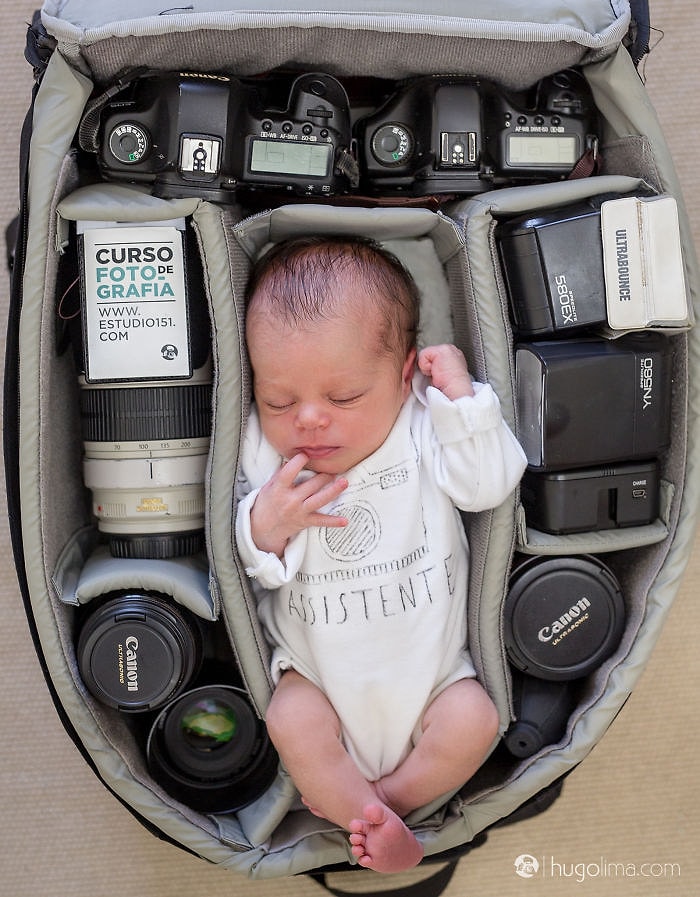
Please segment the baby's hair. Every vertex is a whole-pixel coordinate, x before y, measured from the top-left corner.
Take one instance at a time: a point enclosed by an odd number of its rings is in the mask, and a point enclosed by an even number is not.
[[[331,319],[341,312],[342,288],[350,278],[374,304],[382,317],[383,325],[376,335],[379,352],[401,353],[404,358],[415,345],[419,318],[419,292],[413,278],[396,256],[375,241],[362,237],[340,235],[300,237],[278,243],[259,260],[252,273],[247,290],[247,308],[269,312],[279,317],[289,326],[298,326],[321,319]]]

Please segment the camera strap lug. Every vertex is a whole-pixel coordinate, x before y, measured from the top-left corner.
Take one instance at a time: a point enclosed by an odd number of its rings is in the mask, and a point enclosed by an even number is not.
[[[80,148],[86,152],[97,153],[100,146],[99,138],[101,114],[103,109],[112,98],[126,87],[130,82],[144,75],[148,70],[145,66],[131,71],[125,76],[119,79],[105,91],[101,94],[91,99],[86,106],[85,112],[80,123],[78,133],[78,140]]]
[[[338,152],[335,164],[335,172],[346,177],[350,185],[350,187],[354,189],[358,187],[360,179],[360,172],[358,163],[356,159],[348,149],[342,147]]]
[[[599,142],[597,136],[590,139],[589,145],[572,170],[567,179],[579,179],[586,178],[599,173],[602,166],[602,158],[599,152]]]

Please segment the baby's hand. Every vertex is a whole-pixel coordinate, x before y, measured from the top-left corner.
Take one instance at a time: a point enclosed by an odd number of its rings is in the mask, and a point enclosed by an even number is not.
[[[474,396],[474,391],[464,355],[456,346],[449,344],[425,347],[418,355],[418,365],[422,373],[431,379],[432,385],[445,394],[449,399],[453,400],[466,396]]]
[[[308,461],[307,456],[300,452],[285,463],[262,488],[258,494],[251,510],[251,529],[253,540],[260,551],[276,553],[281,558],[289,539],[308,527],[341,527],[347,525],[347,519],[336,515],[318,513],[319,509],[340,495],[347,488],[348,480],[342,477],[337,478],[329,474],[317,473],[302,482],[294,482]]]

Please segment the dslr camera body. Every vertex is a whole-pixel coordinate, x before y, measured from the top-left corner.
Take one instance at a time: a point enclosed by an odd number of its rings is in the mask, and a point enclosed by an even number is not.
[[[271,79],[243,81],[235,78],[176,74],[146,76],[132,80],[100,109],[97,164],[104,179],[150,184],[157,195],[166,196],[195,195],[218,202],[233,202],[238,186],[279,189],[296,195],[329,195],[346,191],[356,179],[350,153],[351,133],[349,102],[344,87],[334,78],[321,72],[297,76],[289,88],[287,80]]]
[[[541,80],[529,92],[506,92],[493,83],[460,77],[426,77],[409,82],[373,114],[359,121],[356,128],[363,188],[372,193],[405,193],[417,196],[445,192],[475,194],[502,184],[554,180],[566,177],[587,150],[596,147],[596,119],[592,97],[583,76],[575,70],[567,70]]]
[[[81,147],[97,153],[99,172],[105,179],[147,184],[158,196],[197,196],[217,202],[234,202],[237,188],[274,190],[295,196],[329,197],[338,194],[399,195],[420,196],[442,193],[476,194],[500,185],[556,180],[568,176],[580,158],[597,143],[595,107],[584,77],[573,69],[543,79],[526,92],[506,92],[495,84],[460,76],[425,76],[383,89],[379,101],[351,103],[344,85],[331,75],[316,72],[292,76],[279,73],[253,78],[184,74],[148,74],[111,88],[84,119],[80,134]]]

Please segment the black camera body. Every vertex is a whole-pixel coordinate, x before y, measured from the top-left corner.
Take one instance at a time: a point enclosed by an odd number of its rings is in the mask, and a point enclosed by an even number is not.
[[[233,202],[237,187],[270,188],[298,195],[330,195],[347,191],[354,177],[352,165],[346,168],[350,156],[351,132],[349,102],[344,87],[334,78],[321,72],[299,75],[290,86],[275,79],[246,81],[233,78],[186,75],[164,75],[137,78],[127,85],[106,104],[101,112],[98,161],[104,179],[149,184],[161,196],[197,196],[219,202]]]
[[[483,146],[483,130],[480,107],[480,95],[477,82],[461,79],[423,78],[411,83],[403,90],[393,96],[375,113],[357,123],[358,150],[361,158],[362,184],[370,192],[394,193],[401,192],[417,195],[456,190],[470,194],[485,189],[481,177]]]
[[[409,82],[377,111],[356,123],[362,187],[373,193],[424,195],[444,192],[479,193],[499,184],[556,180],[567,176],[586,151],[595,145],[597,126],[593,100],[583,76],[572,69],[541,80],[528,92],[507,92],[492,83],[463,77],[425,77]]]
[[[526,92],[508,92],[493,83],[460,76],[429,76],[412,79],[392,89],[368,115],[366,107],[352,107],[345,88],[334,76],[317,72],[292,76],[280,73],[257,78],[172,74],[144,75],[112,90],[98,109],[97,137],[83,148],[97,149],[99,170],[104,179],[146,184],[161,196],[198,196],[218,202],[233,202],[237,188],[271,189],[293,195],[325,197],[346,193],[424,196],[437,193],[476,194],[500,185],[555,180],[566,177],[589,148],[597,144],[595,107],[583,75],[571,69],[540,80]]]
[[[585,78],[579,71],[569,69],[539,80],[530,91],[519,93],[502,92],[492,85],[484,100],[484,110],[488,157],[495,183],[529,180],[556,180],[567,176],[586,151],[596,149],[598,141],[598,125],[594,102]]]

